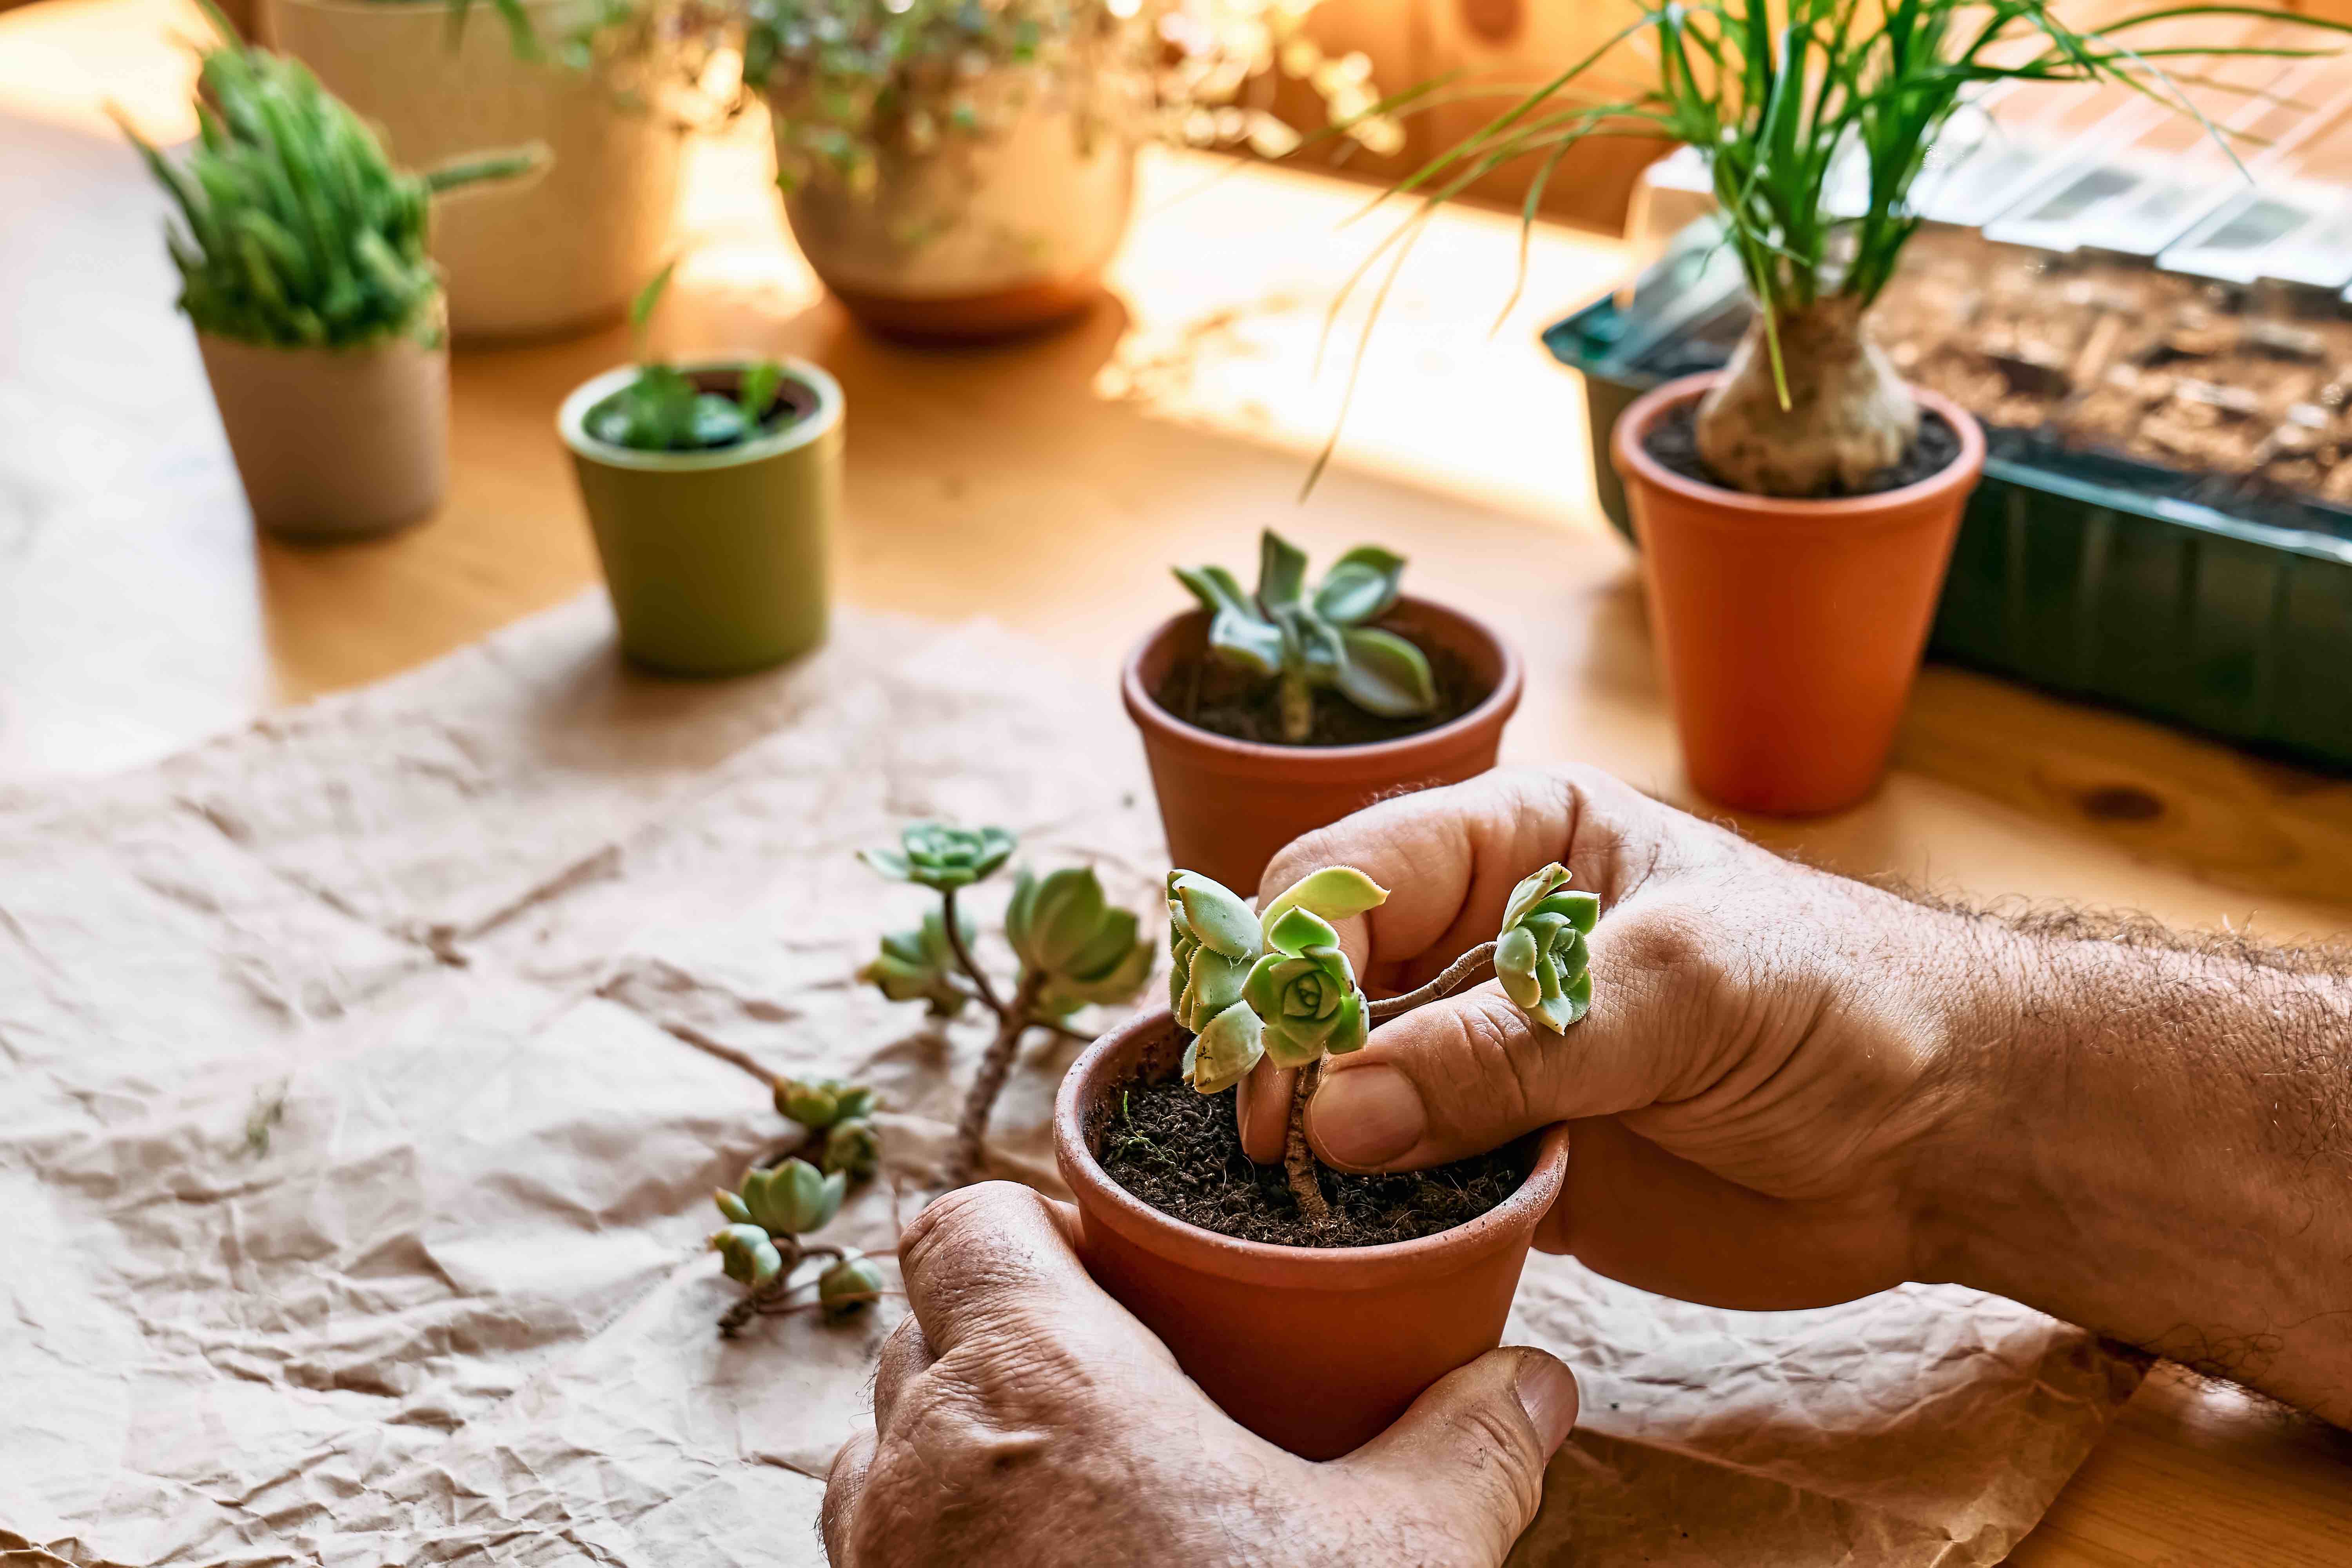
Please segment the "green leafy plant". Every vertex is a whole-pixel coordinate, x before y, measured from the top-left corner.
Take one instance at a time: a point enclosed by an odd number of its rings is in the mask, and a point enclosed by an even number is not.
[[[918,930],[884,938],[879,954],[857,973],[892,1001],[923,1000],[934,1018],[952,1018],[974,1002],[994,1016],[998,1028],[966,1095],[948,1175],[951,1186],[969,1183],[980,1169],[987,1124],[1023,1038],[1034,1027],[1079,1040],[1089,1038],[1062,1022],[1080,1006],[1129,1001],[1149,979],[1154,943],[1139,938],[1139,920],[1129,911],[1110,906],[1092,868],[1062,868],[1040,878],[1020,869],[1004,915],[1004,935],[1021,965],[1009,995],[1003,994],[971,953],[976,926],[957,905],[959,892],[1000,868],[1016,847],[1013,834],[998,827],[963,828],[925,822],[903,830],[899,848],[861,851],[865,863],[886,877],[930,889],[940,900]]]
[[[237,43],[226,20],[207,8],[224,43],[201,51],[197,142],[184,157],[170,156],[144,140],[119,110],[114,118],[176,204],[178,225],[166,229],[167,245],[183,283],[179,304],[199,331],[247,343],[289,348],[362,348],[398,336],[437,344],[443,321],[439,279],[427,253],[430,197],[462,185],[519,176],[546,163],[544,147],[466,157],[420,175],[394,171],[373,132],[297,61]]]
[[[1263,1061],[1296,1071],[1285,1141],[1285,1177],[1303,1217],[1318,1226],[1330,1216],[1318,1166],[1304,1132],[1304,1114],[1327,1058],[1361,1049],[1372,1026],[1496,973],[1507,994],[1539,1026],[1557,1035],[1585,1016],[1592,994],[1582,938],[1598,918],[1596,896],[1564,890],[1571,875],[1555,861],[1515,887],[1497,939],[1469,951],[1424,987],[1400,996],[1370,1002],[1360,988],[1332,922],[1365,913],[1385,902],[1389,893],[1355,867],[1326,868],[1300,879],[1260,913],[1225,887],[1195,872],[1173,870],[1166,882],[1171,933],[1171,1011],[1176,1024],[1192,1035],[1181,1059],[1181,1073],[1199,1093],[1219,1093],[1240,1082]]]
[[[1389,277],[1430,211],[1499,165],[1526,157],[1538,161],[1522,217],[1531,224],[1546,183],[1566,152],[1591,136],[1664,136],[1696,148],[1709,163],[1723,224],[1759,310],[1719,387],[1700,405],[1697,432],[1701,455],[1718,478],[1743,491],[1806,497],[1855,489],[1904,456],[1918,427],[1917,404],[1869,336],[1864,319],[1923,219],[1914,195],[1936,139],[1968,93],[1999,82],[2114,83],[2196,115],[2168,64],[2239,55],[2297,58],[2326,51],[2298,47],[2144,45],[2149,24],[2203,16],[2263,16],[2343,32],[2346,26],[2241,5],[2169,5],[2074,29],[2051,0],[1639,0],[1639,16],[1606,45],[1516,100],[1481,129],[1403,178],[1394,191],[1422,195],[1422,208],[1382,244],[1397,248]],[[1656,57],[1656,81],[1628,95],[1588,101],[1573,94],[1618,45],[1639,39]],[[1831,191],[1849,158],[1862,161],[1866,195],[1859,212],[1839,212]]]
[[[1307,556],[1270,529],[1262,532],[1259,573],[1255,595],[1244,594],[1231,571],[1218,564],[1172,570],[1212,617],[1208,643],[1213,658],[1275,682],[1282,736],[1292,744],[1304,742],[1312,731],[1314,690],[1329,688],[1370,713],[1396,718],[1429,713],[1437,705],[1434,682],[1427,658],[1419,647],[1397,634],[1370,625],[1396,603],[1404,559],[1377,546],[1360,545],[1340,557],[1310,593],[1306,586]]]
[[[777,398],[784,376],[781,363],[768,360],[751,362],[740,371],[733,396],[707,390],[677,367],[652,359],[646,344],[650,321],[669,284],[677,263],[667,264],[639,292],[632,303],[630,318],[641,363],[631,383],[592,406],[583,420],[589,435],[610,445],[641,451],[705,451],[734,447],[781,427],[792,416],[791,406]]]
[[[713,1199],[726,1223],[708,1237],[708,1247],[719,1254],[724,1273],[746,1288],[746,1293],[720,1321],[721,1333],[731,1335],[757,1315],[818,1308],[828,1319],[847,1316],[879,1298],[884,1285],[877,1268],[859,1252],[804,1239],[834,1219],[845,1198],[848,1177],[839,1173],[828,1174],[795,1157],[747,1173],[736,1191],[715,1190]],[[795,1281],[795,1273],[811,1261],[827,1264],[819,1273]],[[814,1300],[793,1302],[794,1293],[814,1287]]]

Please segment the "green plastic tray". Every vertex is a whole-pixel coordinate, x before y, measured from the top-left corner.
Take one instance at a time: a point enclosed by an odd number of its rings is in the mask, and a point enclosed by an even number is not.
[[[2031,456],[1992,458],[1965,514],[1930,641],[1929,654],[2336,770],[2352,768],[2352,514],[2318,503],[2267,507],[2284,521],[2252,521],[2193,500],[2195,481],[2170,469],[2108,455],[2053,449]],[[1659,382],[1718,363],[1746,316],[1720,246],[1678,247],[1643,278],[1628,301],[1608,297],[1557,323],[1543,335],[1554,356],[1584,374],[1594,471],[1601,506],[1620,531],[1632,537],[1622,489],[1607,453],[1612,427],[1628,404]]]

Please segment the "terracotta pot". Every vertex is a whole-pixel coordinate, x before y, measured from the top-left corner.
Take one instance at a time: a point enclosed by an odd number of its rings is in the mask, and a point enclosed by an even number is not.
[[[817,646],[828,625],[830,540],[840,506],[844,397],[836,382],[813,363],[784,361],[786,391],[803,399],[810,411],[778,431],[732,447],[694,452],[649,452],[612,446],[586,433],[588,411],[634,380],[635,366],[610,371],[576,388],[558,411],[558,431],[570,449],[625,651],[637,662],[669,673],[707,676],[734,674],[773,665]],[[730,377],[706,390],[730,391],[737,361],[681,363],[684,373]]]
[[[1643,450],[1643,436],[1673,407],[1696,400],[1719,379],[1719,373],[1673,381],[1639,398],[1616,422],[1613,462],[1626,487],[1642,552],[1649,610],[1693,787],[1711,799],[1738,809],[1794,816],[1835,811],[1865,797],[1879,782],[1926,641],[1963,507],[1981,473],[1987,448],[1973,416],[1940,395],[1914,387],[1920,403],[1947,419],[1962,438],[1958,457],[1935,476],[1897,490],[1861,497],[1804,501],[1751,496],[1675,475]]]
[[[1082,1215],[1082,1254],[1091,1276],[1166,1343],[1182,1367],[1222,1408],[1253,1431],[1306,1458],[1322,1459],[1347,1453],[1388,1427],[1429,1384],[1499,1344],[1535,1227],[1559,1194],[1569,1156],[1569,1129],[1562,1123],[1520,1141],[1529,1174],[1505,1203],[1467,1224],[1414,1241],[1352,1248],[1300,1248],[1244,1241],[1192,1226],[1143,1203],[1107,1175],[1093,1151],[1114,1110],[1116,1089],[1143,1072],[1154,1080],[1175,1072],[1183,1035],[1165,1009],[1137,1018],[1092,1044],[1072,1066],[1058,1089],[1053,1123],[1057,1166]]]
[[[814,171],[791,189],[784,205],[793,237],[813,268],[850,313],[872,331],[918,341],[981,341],[1019,335],[1074,320],[1102,296],[1101,275],[1123,238],[1132,207],[1136,148],[1129,100],[1108,68],[1100,73],[1002,68],[973,84],[967,92],[992,109],[989,130],[975,133],[943,132],[929,152],[877,151],[870,185]],[[780,92],[771,109],[781,146],[791,134],[793,99]]]
[[[472,3],[457,48],[449,47],[447,0],[266,0],[265,21],[276,47],[307,63],[328,89],[380,128],[396,162],[421,170],[455,156],[543,142],[554,156],[547,170],[523,180],[461,189],[436,202],[430,246],[445,274],[451,331],[460,340],[538,336],[580,330],[615,320],[667,256],[683,140],[666,115],[642,107],[641,82],[616,73],[625,68],[651,75],[663,60],[583,72],[552,62],[519,59],[497,6]],[[545,54],[596,15],[595,0],[522,0]]]
[[[1460,782],[1493,767],[1503,728],[1520,701],[1523,679],[1518,656],[1483,623],[1457,610],[1410,596],[1400,599],[1384,622],[1459,658],[1490,693],[1467,713],[1427,731],[1373,744],[1324,747],[1272,745],[1229,739],[1184,721],[1162,708],[1152,695],[1175,664],[1205,651],[1209,616],[1196,608],[1165,622],[1129,656],[1123,675],[1124,705],[1143,738],[1172,865],[1202,873],[1249,897],[1272,857],[1294,838],[1390,796]]]
[[[294,541],[324,542],[377,535],[425,517],[440,504],[446,484],[449,404],[446,349],[402,337],[355,349],[289,348],[251,344],[198,332],[200,352],[253,517],[262,531]]]

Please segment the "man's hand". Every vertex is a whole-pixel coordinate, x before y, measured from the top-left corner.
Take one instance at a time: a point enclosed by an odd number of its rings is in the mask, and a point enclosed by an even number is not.
[[[1181,1565],[1498,1564],[1537,1509],[1544,1467],[1576,1420],[1576,1385],[1566,1366],[1538,1350],[1496,1350],[1436,1384],[1386,1434],[1343,1459],[1317,1465],[1250,1435],[1214,1407],[1148,1331],[1091,1282],[1076,1257],[1076,1213],[1017,1185],[997,1183],[964,1188],[932,1204],[908,1227],[899,1250],[912,1314],[885,1344],[875,1385],[876,1430],[846,1443],[831,1468],[821,1523],[835,1568],[1097,1568],[1123,1563]]]
[[[1411,1169],[1464,1157],[1557,1121],[1574,1126],[1569,1177],[1537,1240],[1626,1282],[1697,1302],[1752,1310],[1824,1305],[1910,1280],[1968,1282],[2261,1387],[2343,1424],[2352,1412],[2352,959],[2063,914],[2011,920],[1933,905],[1790,863],[1589,769],[1504,773],[1385,803],[1297,840],[1268,867],[1265,898],[1325,865],[1353,864],[1392,890],[1388,903],[1340,927],[1343,943],[1373,994],[1415,986],[1496,932],[1513,884],[1555,858],[1602,900],[1591,942],[1592,1011],[1560,1037],[1534,1029],[1492,983],[1388,1022],[1360,1051],[1328,1060],[1305,1126],[1318,1154],[1343,1169]],[[1262,1162],[1279,1158],[1289,1077],[1261,1064],[1239,1097],[1244,1143]]]

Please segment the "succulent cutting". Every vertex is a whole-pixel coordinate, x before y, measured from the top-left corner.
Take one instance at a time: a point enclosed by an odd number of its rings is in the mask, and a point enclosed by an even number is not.
[[[1592,992],[1583,937],[1598,921],[1598,896],[1567,889],[1571,873],[1555,861],[1523,879],[1513,889],[1497,938],[1466,952],[1429,984],[1402,996],[1370,1002],[1359,984],[1333,924],[1384,904],[1389,893],[1355,867],[1325,868],[1295,883],[1260,913],[1227,888],[1198,873],[1174,869],[1167,879],[1167,905],[1171,925],[1171,1009],[1176,1023],[1192,1035],[1180,1070],[1198,1093],[1216,1093],[1236,1085],[1263,1060],[1298,1072],[1291,1096],[1284,1163],[1291,1194],[1309,1223],[1323,1223],[1329,1209],[1304,1131],[1304,1112],[1326,1058],[1361,1049],[1373,1026],[1496,973],[1505,992],[1538,1027],[1557,1035],[1586,1016]]]
[[[803,1160],[793,1158],[747,1173],[736,1191],[715,1190],[713,1199],[726,1223],[708,1237],[708,1247],[719,1254],[724,1273],[746,1288],[747,1293],[720,1321],[721,1333],[731,1334],[754,1316],[818,1307],[829,1320],[845,1316],[877,1300],[884,1287],[878,1268],[860,1252],[804,1239],[831,1222],[841,1207],[849,1178],[839,1171],[827,1175]],[[818,1274],[795,1283],[793,1277],[803,1263],[824,1263]],[[793,1293],[814,1287],[814,1301],[793,1302]]]
[[[1175,575],[1210,615],[1210,657],[1273,682],[1284,741],[1303,744],[1313,731],[1315,691],[1330,689],[1365,711],[1392,719],[1425,714],[1436,708],[1436,689],[1428,659],[1420,648],[1401,635],[1370,625],[1395,604],[1405,559],[1377,546],[1360,545],[1340,557],[1310,592],[1306,584],[1307,559],[1302,551],[1269,529],[1262,533],[1259,572],[1255,593],[1244,593],[1234,574],[1222,565],[1174,568]]]
[[[903,830],[898,847],[861,851],[861,859],[882,876],[931,889],[941,900],[915,930],[888,936],[857,975],[894,1001],[922,1000],[933,1018],[950,1019],[975,1002],[994,1016],[998,1027],[966,1095],[948,1175],[950,1186],[971,1182],[980,1168],[987,1123],[1023,1038],[1033,1027],[1085,1039],[1062,1021],[1083,1005],[1125,1003],[1140,990],[1150,973],[1155,949],[1132,912],[1110,905],[1091,867],[1061,868],[1039,878],[1024,868],[1018,871],[1003,918],[1003,933],[1020,965],[1009,995],[1003,994],[972,955],[977,926],[958,905],[958,893],[1003,868],[1015,848],[1014,836],[999,827],[967,828],[921,822]]]

